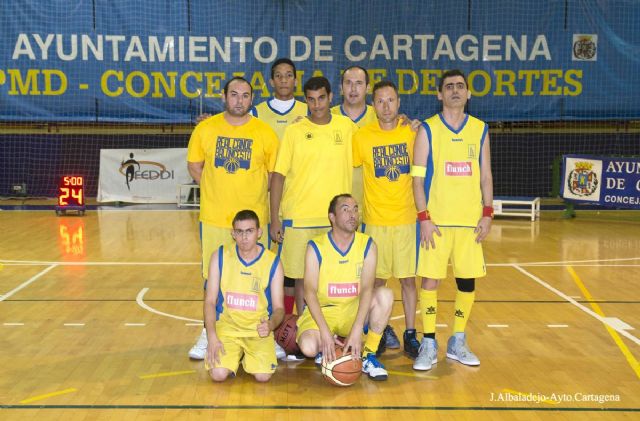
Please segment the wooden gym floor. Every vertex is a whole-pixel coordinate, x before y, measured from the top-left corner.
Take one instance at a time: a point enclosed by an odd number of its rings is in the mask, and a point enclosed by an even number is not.
[[[429,373],[413,372],[410,361],[398,350],[387,351],[381,359],[391,373],[388,382],[374,382],[364,377],[353,387],[339,388],[326,384],[311,360],[299,364],[281,363],[270,384],[258,384],[244,373],[223,384],[212,384],[201,362],[188,360],[187,352],[201,331],[201,289],[197,219],[195,210],[89,210],[85,216],[56,217],[53,211],[0,211],[0,419],[141,419],[232,419],[244,420],[357,419],[386,420],[401,416],[410,419],[612,419],[637,419],[640,414],[640,222],[600,214],[563,221],[558,213],[543,213],[542,219],[533,223],[523,219],[497,219],[485,246],[488,276],[478,282],[477,299],[467,331],[471,346],[483,363],[475,369],[445,359],[446,341],[451,329],[455,284],[451,277],[441,285],[438,321],[439,361]],[[398,284],[391,282],[397,297],[391,324],[400,335],[405,328]]]

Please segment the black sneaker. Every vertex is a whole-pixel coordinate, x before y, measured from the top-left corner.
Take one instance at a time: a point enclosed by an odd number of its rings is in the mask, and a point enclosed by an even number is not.
[[[389,325],[387,325],[384,330],[383,332],[383,336],[385,337],[386,348],[393,349],[397,349],[401,348],[399,340],[393,328]]]
[[[408,357],[412,359],[416,359],[419,353],[420,343],[416,337],[416,329],[405,330],[403,337],[404,347],[404,352]]]

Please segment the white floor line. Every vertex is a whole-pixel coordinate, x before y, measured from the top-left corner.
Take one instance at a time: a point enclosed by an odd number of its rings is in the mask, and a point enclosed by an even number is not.
[[[602,317],[593,311],[557,289],[541,279],[522,268],[518,264],[513,264],[513,267],[539,284],[572,304],[601,322],[605,324],[620,334],[640,346],[640,339],[624,330],[614,325],[606,318]]]
[[[130,265],[139,266],[162,266],[160,265],[169,266],[184,266],[201,265],[201,262],[168,262],[164,261],[152,262],[124,262],[120,261],[112,262],[64,262],[42,261],[27,261],[5,260],[0,260],[0,262],[6,266],[41,266],[45,265],[66,266],[132,266]]]
[[[73,327],[81,327],[85,326],[85,323],[65,323],[62,325],[66,326]]]
[[[487,327],[492,328],[507,328],[510,326],[507,324],[487,324]]]
[[[123,325],[130,327],[139,327],[146,326],[146,324],[144,323],[126,323]]]
[[[7,322],[2,324],[5,326],[24,326],[24,323],[19,323]]]
[[[546,326],[550,328],[567,328],[570,327],[566,324],[550,324]]]
[[[144,295],[148,292],[149,288],[143,288],[138,294],[136,298],[136,302],[143,308],[153,313],[167,317],[185,321],[190,322],[199,323],[201,326],[203,322],[202,320],[192,319],[174,315],[156,310],[149,306],[143,301]]]
[[[21,284],[17,287],[3,295],[0,296],[0,303],[26,287],[37,280],[44,275],[59,265],[53,264],[48,267]]]

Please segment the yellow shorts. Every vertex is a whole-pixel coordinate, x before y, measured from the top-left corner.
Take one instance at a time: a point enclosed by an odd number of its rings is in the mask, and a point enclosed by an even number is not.
[[[344,305],[334,305],[321,307],[322,313],[331,332],[340,336],[346,337],[350,333],[357,314],[359,303],[359,299],[355,299]],[[297,331],[296,340],[299,340],[301,334],[308,330],[319,330],[319,329],[307,306],[297,321],[298,330]]]
[[[201,222],[200,225],[201,245],[202,251],[202,275],[204,279],[208,278],[209,265],[211,256],[221,245],[233,245],[234,241],[231,235],[231,228],[224,228],[211,225]],[[268,236],[263,230],[262,236],[258,241],[267,248]]]
[[[416,223],[411,224],[394,226],[383,226],[367,224],[363,224],[362,231],[372,237],[376,244],[378,252],[376,272],[376,278],[387,280],[393,276],[397,279],[415,277],[418,242],[418,238],[416,234]]]
[[[244,371],[250,374],[267,374],[274,373],[277,367],[277,361],[275,351],[275,344],[273,335],[264,338],[258,337],[242,337],[218,336],[224,346],[225,354],[220,356],[220,364],[211,368],[205,359],[205,367],[208,371],[212,368],[225,368],[236,374],[241,360]]]
[[[315,237],[323,234],[329,231],[331,227],[307,228],[300,228],[288,226],[284,230],[284,239],[279,249],[279,253],[283,267],[285,276],[296,279],[301,279],[304,277],[305,257],[308,242]]]
[[[475,241],[477,235],[472,227],[438,227],[443,236],[434,235],[435,249],[419,247],[417,275],[434,279],[444,279],[447,275],[447,266],[450,258],[452,264],[454,277],[463,278],[477,278],[486,276],[486,268],[481,244]]]

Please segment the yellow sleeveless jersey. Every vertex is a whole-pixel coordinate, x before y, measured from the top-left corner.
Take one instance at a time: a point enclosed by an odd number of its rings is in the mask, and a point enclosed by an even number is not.
[[[359,127],[364,127],[364,126],[377,121],[377,117],[374,108],[370,105],[366,105],[365,111],[358,117],[352,121]],[[341,115],[349,118],[344,112],[342,105],[337,105],[331,108],[332,114]]]
[[[484,122],[467,114],[459,130],[455,130],[446,123],[442,114],[437,114],[425,120],[423,125],[426,131],[430,151],[427,162],[427,171],[424,184],[427,201],[427,208],[434,223],[440,226],[453,226],[476,227],[482,213],[482,195],[480,183],[481,151],[489,126]]]
[[[318,260],[320,268],[317,295],[321,307],[347,304],[359,299],[361,274],[365,258],[372,244],[372,239],[367,235],[356,231],[354,240],[346,252],[339,251],[331,236],[332,232],[329,232],[315,238],[309,242]]]
[[[262,319],[267,320],[272,312],[271,293],[271,282],[277,268],[279,258],[260,244],[261,252],[253,261],[246,262],[239,256],[235,245],[221,246],[218,250],[218,263],[221,276],[216,309],[217,318],[216,329],[217,333],[237,337],[258,337],[257,326]]]
[[[416,219],[416,211],[414,203],[412,188],[412,178],[410,174],[410,165],[412,161],[415,135],[410,126],[398,124],[394,130],[382,130],[377,121],[358,130],[353,139],[353,158],[355,167],[363,165],[364,193],[364,223],[383,226],[404,225],[414,223]]]
[[[292,107],[284,113],[281,113],[270,106],[269,101],[264,101],[256,106],[253,111],[253,115],[268,124],[276,133],[279,140],[283,137],[285,128],[297,118],[301,116],[303,117],[307,116],[307,106],[305,103],[295,100]]]
[[[262,225],[266,225],[268,218],[267,198],[268,174],[274,168],[279,142],[275,133],[267,123],[253,117],[243,126],[233,126],[226,122],[222,112],[203,121],[196,126],[190,138],[187,156],[189,162],[205,162],[200,184],[201,189],[200,204],[200,221],[218,227],[231,228],[233,218],[239,210],[250,209],[256,212]]]
[[[291,220],[294,227],[310,227],[329,226],[327,208],[332,198],[339,194],[352,192],[352,136],[358,128],[349,118],[333,114],[331,120],[327,125],[318,125],[306,118],[287,127],[281,143],[274,171],[286,176],[280,209],[283,220]]]

